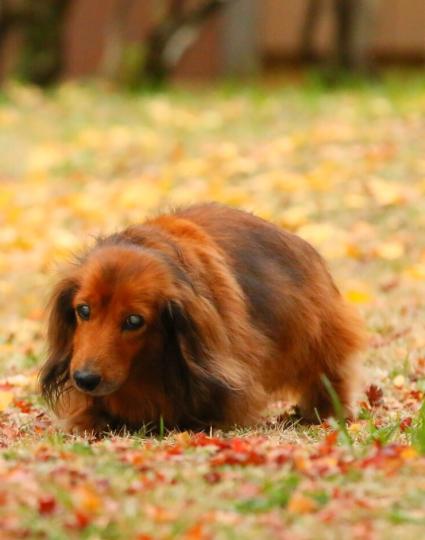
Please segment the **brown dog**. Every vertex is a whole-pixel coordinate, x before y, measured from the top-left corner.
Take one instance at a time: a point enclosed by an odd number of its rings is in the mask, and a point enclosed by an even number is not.
[[[248,425],[258,421],[273,393],[282,391],[296,398],[301,415],[310,422],[332,414],[332,403],[320,377],[326,375],[349,415],[356,368],[353,354],[362,346],[362,328],[358,319],[343,301],[318,253],[305,241],[253,215],[216,204],[203,204],[161,216],[102,239],[70,269],[57,286],[52,297],[48,332],[49,356],[41,371],[41,388],[47,401],[72,431],[99,431],[108,427],[126,426],[131,429],[162,420],[167,427],[203,429],[208,426]]]

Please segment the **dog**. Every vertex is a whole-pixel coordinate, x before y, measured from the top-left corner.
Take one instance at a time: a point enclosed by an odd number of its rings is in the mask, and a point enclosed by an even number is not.
[[[307,422],[319,422],[333,414],[332,400],[323,378],[331,384],[347,417],[351,415],[359,363],[355,356],[365,342],[362,323],[340,295],[321,257],[311,245],[299,237],[249,213],[214,203],[188,207],[155,217],[111,236],[101,238],[65,272],[52,294],[47,335],[49,354],[40,372],[41,392],[68,430],[75,433],[100,432],[112,428],[137,429],[160,422],[167,428],[202,430],[211,427],[249,426],[260,422],[267,405],[275,395],[291,396],[297,404],[298,414]]]

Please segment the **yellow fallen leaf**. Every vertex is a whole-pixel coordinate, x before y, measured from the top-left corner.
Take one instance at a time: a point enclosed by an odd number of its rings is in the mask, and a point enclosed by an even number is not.
[[[190,434],[186,431],[175,434],[177,435],[175,437],[175,438],[177,442],[183,445],[187,445],[190,441],[191,439]]]
[[[362,304],[369,303],[374,300],[372,294],[365,290],[357,289],[352,289],[345,291],[344,295],[347,300],[352,303],[357,304]]]
[[[306,186],[306,179],[302,175],[286,171],[282,171],[281,169],[273,169],[253,177],[253,181],[256,185],[260,185],[269,189],[279,190],[279,192],[294,193],[305,190]]]
[[[334,226],[328,223],[312,223],[306,225],[300,229],[299,234],[305,239],[313,244],[320,245],[332,238],[335,232],[337,232]]]
[[[73,252],[77,252],[77,251],[81,244],[81,240],[77,236],[62,228],[59,228],[54,231],[54,234],[51,239],[51,252],[47,253],[49,257],[54,257],[55,260],[68,260]]]
[[[393,385],[397,388],[401,388],[404,386],[405,382],[405,377],[402,375],[397,375],[393,380]]]
[[[37,145],[32,148],[29,154],[28,159],[27,174],[32,175],[45,174],[64,157],[64,150],[60,144],[51,142]]]
[[[291,498],[288,505],[288,511],[293,513],[300,514],[305,514],[313,512],[317,509],[317,503],[313,499],[302,494],[294,494]]]
[[[364,253],[360,247],[361,246],[352,243],[348,243],[346,246],[346,255],[354,259],[361,259],[364,255]]]
[[[311,171],[305,176],[309,186],[312,190],[325,192],[330,190],[334,185],[337,179],[334,174],[335,166],[333,162],[327,161],[323,161],[318,165]]]
[[[8,407],[11,403],[15,395],[11,392],[5,391],[0,391],[0,412],[2,412],[8,408]]]
[[[84,485],[77,489],[74,494],[75,503],[78,508],[88,513],[95,513],[101,508],[103,503],[101,499],[92,486],[88,485]]]
[[[404,246],[401,242],[395,241],[387,241],[389,242],[384,242],[379,245],[375,250],[375,254],[379,257],[386,260],[394,260],[399,258],[403,255],[405,250]]]
[[[366,208],[368,204],[368,200],[364,195],[357,193],[348,193],[348,194],[344,196],[343,200],[345,205],[349,208],[356,209],[361,209]]]
[[[9,108],[5,107],[2,103],[2,108],[0,111],[0,125],[2,128],[13,125],[19,118],[19,116],[16,110],[12,109],[12,107]]]
[[[419,280],[420,281],[425,280],[425,264],[423,263],[419,263],[411,266],[405,269],[405,275],[415,280]]]
[[[307,455],[308,454],[302,453],[304,452],[299,452],[294,455],[294,467],[299,471],[305,472],[311,468],[311,462]]]
[[[297,232],[300,236],[317,248],[324,257],[328,259],[332,259],[344,257],[346,256],[346,247],[348,243],[347,233],[343,230],[329,223],[312,223],[302,226]]]
[[[381,206],[397,205],[405,202],[406,200],[405,188],[401,185],[391,181],[376,178],[371,180],[368,186],[371,193],[376,203]]]
[[[145,510],[148,516],[158,523],[165,523],[173,521],[176,519],[176,512],[163,507],[150,505],[145,508]]]
[[[357,422],[352,422],[348,427],[349,432],[353,433],[357,433],[361,432],[362,428],[362,424]]]
[[[143,201],[143,206],[146,208],[152,208],[158,206],[162,194],[154,184],[145,182],[142,179],[127,185],[125,189],[117,195],[117,204],[124,209],[131,208],[138,208],[140,205],[140,201]]]
[[[401,455],[402,459],[406,460],[415,459],[417,456],[418,458],[418,453],[416,449],[412,447],[408,447],[404,449],[403,449],[400,455]]]
[[[5,209],[10,207],[12,203],[14,196],[14,194],[11,187],[4,187],[0,186],[0,208]]]
[[[295,230],[307,223],[310,211],[308,207],[304,206],[294,206],[284,211],[279,221],[282,226],[291,230]]]

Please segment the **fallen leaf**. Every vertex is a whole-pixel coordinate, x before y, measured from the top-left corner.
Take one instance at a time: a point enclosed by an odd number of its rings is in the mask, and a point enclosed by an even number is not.
[[[366,395],[368,399],[369,404],[373,407],[375,407],[381,405],[383,401],[383,392],[381,388],[376,385],[372,384],[371,384],[366,391]]]
[[[371,293],[366,290],[354,289],[350,289],[345,291],[344,295],[346,299],[350,302],[354,304],[362,304],[369,303],[373,301],[373,297]]]
[[[295,493],[291,498],[288,504],[288,511],[292,513],[301,514],[307,514],[315,511],[318,507],[317,503],[310,497],[308,497],[300,493]]]
[[[38,509],[39,513],[43,515],[47,515],[52,513],[55,511],[56,507],[56,501],[54,497],[49,495],[45,495],[38,500]]]
[[[1,412],[7,409],[12,402],[14,398],[14,394],[11,392],[5,391],[1,391],[0,389],[0,412]]]
[[[398,259],[404,255],[405,250],[404,246],[401,242],[393,241],[387,241],[389,242],[384,242],[377,246],[375,250],[375,255],[383,259],[388,260],[394,260]]]
[[[400,422],[399,426],[401,431],[404,432],[409,428],[411,427],[412,423],[412,418],[410,417],[406,417]]]
[[[405,377],[402,375],[400,374],[393,378],[393,385],[397,388],[402,388],[405,384]]]

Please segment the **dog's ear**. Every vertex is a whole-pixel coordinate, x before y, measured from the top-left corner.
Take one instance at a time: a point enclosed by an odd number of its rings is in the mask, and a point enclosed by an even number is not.
[[[186,367],[196,375],[203,377],[206,375],[205,370],[205,365],[208,361],[208,357],[210,353],[207,348],[200,330],[192,318],[181,303],[175,300],[169,300],[162,313],[162,322],[166,332],[166,348],[176,356],[176,360],[183,360]]]
[[[183,360],[189,371],[195,379],[208,385],[232,391],[238,390],[244,377],[235,367],[235,363],[231,361],[229,357],[231,348],[228,335],[223,325],[223,321],[213,306],[205,299],[198,296],[192,295],[183,299],[168,301],[162,315],[162,322],[173,353]]]
[[[49,303],[49,312],[47,338],[48,342],[48,357],[41,369],[39,376],[42,394],[50,406],[56,410],[57,401],[64,389],[69,378],[69,366],[72,350],[72,339],[76,325],[76,319],[72,304],[72,301],[78,287],[78,283],[74,278],[66,277],[61,280],[57,285],[54,290]]]

